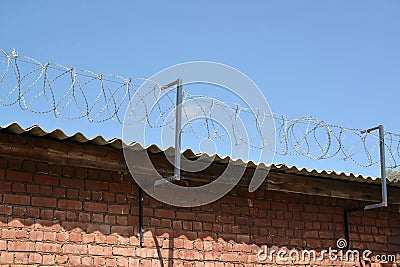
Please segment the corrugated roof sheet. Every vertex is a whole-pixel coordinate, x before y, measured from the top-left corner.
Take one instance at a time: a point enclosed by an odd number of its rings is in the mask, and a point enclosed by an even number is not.
[[[79,132],[69,136],[59,129],[49,132],[44,131],[42,128],[36,125],[24,129],[18,123],[13,123],[3,127],[0,126],[0,133],[29,136],[52,139],[53,140],[71,142],[81,144],[89,144],[99,146],[105,146],[120,149],[125,145],[121,139],[115,138],[110,140],[106,140],[101,136],[97,136],[93,138],[89,139],[83,134]],[[380,184],[380,180],[368,176],[368,177],[351,173],[340,172],[323,170],[319,171],[314,169],[310,170],[305,168],[299,168],[295,166],[288,166],[284,164],[273,164],[269,166],[263,165],[267,168],[271,168],[271,171],[306,176],[313,176],[358,182]],[[162,150],[156,145],[151,145],[145,148],[138,143],[133,144],[135,149],[142,150],[146,149],[148,151],[152,153],[173,153],[173,149]],[[198,155],[189,149],[183,152],[186,158],[193,159],[201,157],[212,157],[206,154]],[[225,164],[231,161],[230,157],[221,158],[217,154],[214,159],[214,163]],[[239,159],[234,161],[237,164],[245,164],[250,168],[254,168],[258,166],[251,161],[245,162]],[[396,182],[388,182],[389,185],[400,187],[400,183]]]

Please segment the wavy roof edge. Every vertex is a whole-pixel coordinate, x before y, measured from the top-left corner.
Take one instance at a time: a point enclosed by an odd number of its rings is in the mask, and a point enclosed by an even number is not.
[[[234,163],[239,165],[246,164],[246,167],[254,168],[257,167],[262,167],[279,172],[283,172],[288,174],[292,174],[308,176],[316,176],[335,179],[342,179],[356,182],[377,183],[381,184],[377,179],[369,176],[364,176],[360,174],[348,173],[340,171],[326,170],[320,170],[303,168],[299,168],[295,166],[288,166],[284,164],[276,164],[266,165],[262,163],[256,164],[251,161],[245,162],[240,159],[234,160],[228,156],[223,158],[217,155],[199,154],[195,154],[192,150],[188,149],[182,153],[189,159],[208,158],[214,157],[213,162],[223,164],[233,161]],[[59,141],[64,141],[82,144],[89,144],[98,146],[111,147],[117,149],[121,149],[125,146],[127,146],[121,139],[117,138],[106,140],[101,136],[97,136],[90,139],[80,132],[71,135],[67,135],[60,129],[56,129],[50,132],[47,132],[37,125],[35,125],[25,128],[21,127],[18,123],[12,123],[4,127],[0,126],[0,132],[16,135],[21,135],[47,138]],[[164,153],[168,154],[173,153],[173,148],[169,148],[164,151],[155,144],[145,147],[138,143],[134,143],[129,145],[136,150],[146,150],[152,153]],[[389,182],[390,185],[400,186],[400,183],[396,182]]]

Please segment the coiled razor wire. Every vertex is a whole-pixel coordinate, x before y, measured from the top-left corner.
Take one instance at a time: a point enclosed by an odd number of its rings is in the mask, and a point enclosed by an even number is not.
[[[163,93],[163,87],[157,82],[142,78],[127,78],[113,74],[97,74],[88,70],[77,68],[71,68],[55,63],[42,63],[30,57],[18,55],[14,50],[10,55],[0,48],[0,104],[6,106],[19,105],[21,109],[38,114],[52,113],[57,117],[68,119],[80,119],[85,118],[92,122],[100,123],[112,120],[124,125],[124,115],[135,93],[138,100],[132,106],[143,105],[145,112],[138,114],[129,109],[127,116],[131,116],[130,122],[146,123],[149,128],[175,127],[173,113],[175,102],[172,92]],[[308,117],[293,119],[281,114],[272,114],[262,109],[256,109],[235,103],[218,101],[210,97],[193,95],[184,90],[184,103],[190,102],[190,105],[183,105],[183,115],[188,120],[182,130],[182,134],[192,134],[202,139],[212,139],[235,145],[245,144],[255,150],[267,148],[274,150],[279,155],[297,155],[316,160],[329,159],[350,160],[361,167],[368,167],[379,164],[378,148],[379,138],[376,133],[361,133],[360,129],[355,129],[329,124],[316,118]],[[388,169],[400,168],[400,135],[385,131],[386,160]],[[276,147],[271,147],[265,135],[264,123],[271,115],[275,120]],[[225,122],[218,123],[211,119],[216,111],[221,118],[221,110],[226,111]],[[144,106],[148,97],[159,99],[153,107]],[[231,125],[234,136],[228,136],[221,125]],[[245,123],[245,128],[235,127],[238,121]],[[192,122],[193,113],[202,120]]]

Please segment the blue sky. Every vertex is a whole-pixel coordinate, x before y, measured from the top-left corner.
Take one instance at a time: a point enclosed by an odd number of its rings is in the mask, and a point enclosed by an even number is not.
[[[2,1],[2,14],[0,18],[0,48],[10,52],[14,47],[21,55],[28,55],[42,62],[50,61],[91,70],[98,73],[115,73],[129,77],[148,77],[169,66],[179,63],[196,60],[207,60],[227,64],[245,73],[262,89],[274,113],[281,113],[293,118],[312,115],[330,123],[352,128],[366,128],[383,124],[388,131],[400,133],[398,104],[400,96],[400,7],[399,1],[216,1],[17,1]],[[79,131],[91,136],[101,134],[108,138],[121,135],[121,127],[116,124],[98,125],[80,121],[70,121],[32,114],[13,108],[1,108],[1,126],[15,121],[26,127],[35,123],[47,130],[60,128],[70,134]],[[328,165],[324,162],[306,161],[301,158],[287,159],[279,157],[278,161],[318,169],[333,169],[375,174],[377,169],[365,170],[347,163],[337,162]]]

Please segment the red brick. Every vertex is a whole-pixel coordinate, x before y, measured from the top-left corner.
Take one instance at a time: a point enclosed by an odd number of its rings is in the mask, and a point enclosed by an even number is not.
[[[83,188],[84,186],[84,181],[79,179],[75,179],[61,178],[60,181],[60,183],[62,187],[73,188]]]
[[[31,264],[38,264],[42,263],[42,255],[38,253],[30,253],[28,259],[28,263]]]
[[[54,198],[36,197],[32,197],[32,206],[47,207],[56,207],[56,199]]]
[[[10,204],[25,205],[29,205],[30,203],[30,198],[29,196],[21,195],[15,195],[5,194],[3,198],[4,198],[4,202]]]
[[[198,213],[196,216],[197,220],[200,221],[211,222],[215,222],[215,216],[214,214]]]
[[[23,172],[15,171],[7,171],[7,180],[12,181],[18,181],[22,182],[31,183],[32,181],[32,173]]]
[[[48,186],[40,186],[40,193],[41,195],[50,196],[52,195],[52,187]]]
[[[53,219],[54,215],[54,211],[51,209],[41,209],[40,212],[40,218],[43,220],[49,220]]]
[[[107,256],[112,254],[112,249],[111,247],[95,245],[89,245],[88,248],[89,254],[94,255],[96,255]]]
[[[96,266],[105,266],[106,260],[105,262],[105,258],[101,257],[94,257],[93,262],[95,267]],[[150,266],[152,265],[148,265],[146,266]]]
[[[62,168],[62,172],[63,176],[69,177],[73,177],[75,172],[74,173],[74,169],[73,167],[65,166]]]
[[[92,224],[87,224],[87,233],[91,233],[97,231],[98,231],[104,234],[110,234],[110,229],[112,228],[108,225],[102,224],[98,224],[90,223]]]
[[[26,241],[9,241],[8,244],[8,250],[11,251],[35,251],[35,244],[34,242]]]
[[[17,231],[16,232],[15,234],[16,238],[21,239],[27,238],[28,237],[28,233],[26,229],[22,229]]]
[[[91,194],[91,200],[98,201],[104,200],[103,199],[103,192],[96,191],[92,191]]]
[[[124,193],[122,192],[131,193],[132,191],[132,185],[128,184],[116,183],[110,183],[109,186],[109,191],[113,193]]]
[[[333,220],[333,218],[332,214],[319,214],[317,215],[318,221],[323,222],[329,222]]]
[[[117,260],[114,258],[107,258],[106,261],[106,266],[108,266],[112,267],[117,266]]]
[[[74,211],[82,210],[82,202],[77,200],[58,200],[58,208],[64,210],[76,210]]]
[[[132,236],[134,233],[134,227],[132,226],[111,226],[111,233],[115,233],[120,235],[123,236]]]
[[[90,190],[97,190],[108,191],[108,182],[99,181],[87,180],[85,182],[85,189]]]
[[[82,238],[82,242],[85,243],[93,243],[95,239],[95,234],[89,234],[83,233]]]
[[[55,186],[59,186],[60,183],[59,178],[60,177],[54,176],[41,174],[37,174],[34,176],[34,180],[35,184],[51,185]]]
[[[84,257],[81,258],[82,266],[94,266],[92,257],[88,256]],[[125,265],[120,265],[123,266],[127,266]],[[134,266],[133,264],[132,266]]]
[[[80,178],[86,178],[87,176],[87,171],[86,169],[78,168],[76,169],[75,170],[75,177]]]
[[[14,253],[5,252],[1,252],[0,255],[0,261],[2,264],[6,264],[7,263],[12,264],[14,261]],[[6,266],[8,266],[7,264]]]
[[[29,233],[29,239],[33,241],[39,241],[43,240],[43,232],[41,231],[33,231]]]
[[[27,185],[27,193],[34,194],[39,194],[40,190],[39,191],[39,186],[37,185]]]
[[[108,224],[115,224],[116,222],[116,216],[106,215],[105,218],[105,223]]]
[[[81,242],[82,240],[82,233],[72,232],[71,232],[69,236],[69,240],[72,242]]]
[[[63,253],[68,254],[77,254],[81,255],[83,254],[87,254],[88,248],[87,250],[87,245],[73,244],[64,244],[63,247]]]
[[[29,254],[25,252],[17,252],[15,253],[14,254],[15,258],[14,259],[14,263],[19,264],[27,264],[28,262],[28,258]]]
[[[2,239],[14,239],[15,237],[15,230],[13,229],[2,229],[1,234]]]
[[[90,222],[90,213],[80,212],[79,215],[79,221],[84,222]]]
[[[176,217],[177,219],[186,220],[195,220],[195,215],[197,215],[193,212],[178,212],[176,213]]]
[[[103,223],[104,221],[104,215],[102,214],[92,214],[91,218],[91,222],[98,223]]]
[[[71,266],[81,266],[81,256],[79,256],[69,255],[68,259],[69,259],[68,265]]]
[[[80,190],[79,193],[79,199],[85,200],[89,200],[91,196],[91,191],[85,190]]]
[[[65,197],[66,195],[66,190],[63,188],[54,188],[53,191],[53,196],[56,197]]]
[[[57,233],[56,236],[57,240],[63,242],[67,241],[69,238],[69,234],[66,232],[60,232],[62,233]]]
[[[108,205],[108,212],[112,214],[129,214],[129,206],[127,205]]]
[[[17,193],[26,192],[25,188],[25,184],[21,183],[13,183],[12,186],[12,192]]]
[[[155,217],[168,218],[175,218],[175,212],[172,210],[159,209],[155,209]]]
[[[126,216],[117,216],[117,225],[127,225],[128,223],[128,217]]]
[[[43,236],[43,240],[50,241],[55,241],[56,239],[56,232],[45,232],[42,234],[44,234]]]
[[[113,255],[124,256],[131,257],[135,256],[135,250],[134,248],[118,247],[114,246],[113,249]]]
[[[116,245],[118,242],[118,237],[116,236],[107,236],[106,239],[107,244],[114,245]]]
[[[36,245],[36,251],[40,252],[49,253],[62,253],[61,244],[49,243],[37,242]]]
[[[79,195],[79,193],[77,189],[68,189],[67,192],[67,198],[73,199],[77,199]]]
[[[127,203],[127,195],[125,194],[117,193],[116,196],[116,202],[119,203]]]
[[[95,235],[95,243],[98,244],[105,244],[106,242],[106,236],[102,234],[99,234]]]
[[[111,192],[104,192],[104,201],[109,202],[114,202],[115,200],[115,194]]]
[[[46,265],[54,265],[55,261],[55,255],[47,254],[48,255],[43,255],[42,258],[43,264]]]
[[[10,182],[6,182],[0,181],[0,193],[10,193],[11,191],[11,184]]]
[[[286,210],[288,209],[287,204],[288,203],[276,202],[272,202],[271,205],[271,209],[276,210]]]
[[[86,202],[84,204],[84,210],[96,212],[107,212],[107,204],[102,203]]]
[[[12,213],[12,208],[11,206],[1,205],[0,206],[0,214],[7,215],[11,215]]]
[[[61,264],[66,264],[68,260],[68,255],[56,255],[56,263]]]

